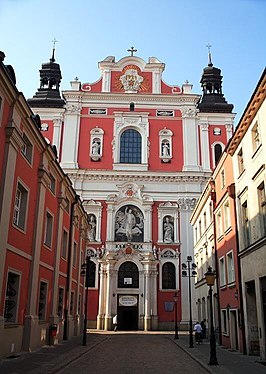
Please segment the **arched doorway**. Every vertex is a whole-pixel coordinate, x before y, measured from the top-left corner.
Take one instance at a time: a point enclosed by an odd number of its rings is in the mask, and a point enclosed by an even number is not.
[[[139,288],[139,273],[138,268],[134,262],[130,261],[125,261],[120,267],[118,273],[118,282],[117,287],[120,288],[127,289],[130,291],[127,293],[119,293],[118,296],[117,314],[118,316],[118,330],[126,331],[131,330],[138,330],[138,317],[139,313],[138,310],[139,308],[138,295],[132,293],[129,289],[134,289]]]

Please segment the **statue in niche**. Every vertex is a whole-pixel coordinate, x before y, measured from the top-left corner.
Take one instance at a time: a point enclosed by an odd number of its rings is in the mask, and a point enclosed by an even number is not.
[[[92,213],[89,217],[89,223],[88,234],[88,238],[90,242],[94,242],[96,239],[96,218]]]
[[[143,215],[141,211],[137,207],[131,206],[127,206],[120,209],[117,213],[115,223],[115,240],[118,241],[139,242],[143,241],[143,230],[144,226],[143,219]]]
[[[174,239],[174,229],[173,218],[169,216],[167,216],[164,218],[163,225],[163,229],[164,237],[163,241],[166,243],[173,243]]]
[[[91,147],[92,153],[92,155],[96,155],[96,156],[100,154],[100,142],[95,139],[94,139]]]
[[[162,143],[162,156],[165,157],[169,157],[170,155],[170,147],[169,143],[165,141],[165,142]]]

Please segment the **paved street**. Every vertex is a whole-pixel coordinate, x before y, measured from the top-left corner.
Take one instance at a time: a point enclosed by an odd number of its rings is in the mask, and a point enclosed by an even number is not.
[[[105,373],[121,373],[126,374],[139,373],[137,374],[160,373],[184,373],[184,370],[191,374],[195,373],[199,374],[208,372],[202,366],[195,361],[184,351],[176,345],[168,334],[158,334],[124,333],[119,333],[108,335],[106,340],[82,356],[71,364],[59,371],[60,374],[68,374],[77,373],[81,374],[90,372]]]

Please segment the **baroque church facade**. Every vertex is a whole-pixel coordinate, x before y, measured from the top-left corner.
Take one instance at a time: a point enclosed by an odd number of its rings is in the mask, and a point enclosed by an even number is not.
[[[80,82],[77,78],[71,82],[71,89],[60,92],[61,73],[60,66],[55,61],[54,52],[49,62],[42,65],[40,72],[40,88],[28,102],[34,112],[40,116],[42,124],[41,130],[47,141],[56,146],[59,163],[72,182],[74,189],[80,197],[88,215],[89,229],[87,235],[86,255],[90,257],[88,312],[89,327],[108,330],[112,329],[112,317],[117,314],[119,330],[154,330],[172,328],[174,319],[174,295],[177,294],[177,316],[181,327],[187,325],[189,319],[188,290],[188,280],[181,277],[181,265],[193,252],[193,235],[190,220],[191,213],[233,131],[233,106],[227,103],[223,95],[221,70],[213,66],[210,53],[208,66],[203,70],[201,81],[202,95],[192,93],[192,84],[186,82],[180,86],[166,84],[163,79],[165,65],[153,56],[146,61],[134,55],[135,50],[130,48],[130,55],[117,60],[111,55],[99,62],[100,78],[95,83]]]

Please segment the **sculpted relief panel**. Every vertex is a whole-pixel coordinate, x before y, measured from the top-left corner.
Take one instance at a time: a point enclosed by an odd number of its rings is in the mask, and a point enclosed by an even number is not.
[[[133,242],[143,242],[144,232],[144,228],[143,215],[140,209],[135,206],[131,205],[121,207],[116,214],[115,221],[115,241],[126,242],[124,241]]]

